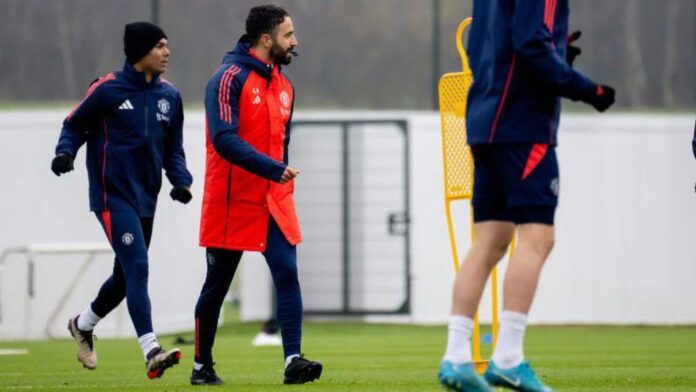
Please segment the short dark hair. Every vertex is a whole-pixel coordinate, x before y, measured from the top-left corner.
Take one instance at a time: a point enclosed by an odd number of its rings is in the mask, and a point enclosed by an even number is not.
[[[255,45],[263,34],[272,34],[275,28],[284,21],[285,17],[289,16],[288,12],[283,7],[274,5],[262,5],[251,8],[246,20],[246,32],[253,45],[254,43]]]

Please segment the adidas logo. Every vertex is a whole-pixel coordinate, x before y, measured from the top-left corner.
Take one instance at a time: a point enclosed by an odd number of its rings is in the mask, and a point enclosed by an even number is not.
[[[129,99],[127,99],[119,106],[119,110],[133,110],[134,108]]]
[[[253,104],[259,104],[261,103],[261,99],[260,96],[257,95],[253,101]]]

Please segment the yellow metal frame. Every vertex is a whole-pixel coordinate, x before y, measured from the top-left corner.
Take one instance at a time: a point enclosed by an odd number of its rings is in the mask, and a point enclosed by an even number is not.
[[[442,141],[443,153],[446,214],[455,272],[459,270],[459,259],[451,209],[451,204],[456,201],[471,200],[473,193],[473,170],[474,166],[471,151],[466,141],[465,119],[466,115],[466,101],[468,92],[473,76],[468,64],[466,53],[461,39],[465,29],[471,24],[472,18],[466,18],[458,27],[455,38],[462,65],[462,71],[443,75],[438,86],[441,120]],[[498,280],[497,267],[491,272],[492,322],[493,348],[497,342],[498,330]],[[485,370],[488,361],[481,357],[479,316],[477,311],[474,320],[474,328],[472,336],[473,361],[476,368],[481,373]],[[473,211],[470,213],[470,230],[472,244],[475,236],[473,218]],[[509,251],[511,257],[515,244],[514,236]]]

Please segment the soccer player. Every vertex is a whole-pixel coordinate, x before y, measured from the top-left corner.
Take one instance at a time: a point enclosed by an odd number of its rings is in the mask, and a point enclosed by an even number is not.
[[[440,383],[451,391],[488,391],[491,385],[525,391],[551,391],[535,375],[531,367],[524,361],[523,342],[527,319],[542,267],[554,244],[554,217],[559,191],[559,174],[555,151],[560,110],[560,96],[587,103],[602,113],[613,104],[615,93],[611,87],[597,84],[573,68],[568,61],[580,53],[577,47],[567,50],[569,0],[547,0],[503,1],[473,0],[473,21],[469,35],[468,52],[474,80],[468,95],[467,135],[474,159],[474,188],[472,200],[476,237],[455,279],[446,353],[438,371]],[[497,344],[484,377],[478,376],[472,365],[470,342],[474,318],[488,275],[505,253],[516,228],[518,233],[518,245],[507,269],[503,287],[503,307]]]
[[[323,368],[319,362],[306,360],[301,354],[302,301],[297,268],[296,245],[302,240],[293,199],[294,179],[300,171],[288,165],[289,126],[293,111],[294,88],[281,70],[281,66],[290,64],[297,42],[290,17],[285,9],[271,5],[252,7],[246,20],[246,34],[242,36],[234,49],[226,54],[221,65],[207,83],[205,100],[207,161],[201,221],[200,245],[206,247],[207,274],[195,310],[195,361],[190,380],[193,385],[222,384],[213,367],[212,350],[221,306],[244,250],[262,252],[270,269],[276,289],[277,317],[281,330],[285,363],[284,384],[302,384],[319,378]]]
[[[161,348],[153,331],[150,302],[147,289],[148,275],[148,252],[157,198],[161,185],[163,167],[173,188],[170,194],[173,199],[185,204],[193,197],[189,189],[193,178],[187,169],[183,147],[183,104],[177,89],[159,76],[166,70],[170,53],[166,34],[158,27],[145,21],[125,25],[124,48],[126,59],[122,71],[109,73],[93,82],[83,100],[65,119],[51,167],[52,171],[58,176],[73,170],[73,162],[80,147],[86,143],[90,206],[103,228],[116,256],[112,274],[103,284],[95,300],[79,315],[69,320],[68,329],[77,343],[79,361],[88,369],[95,369],[98,363],[92,333],[96,324],[126,298],[129,312],[146,362],[147,377],[152,378],[161,377],[164,371],[178,362],[182,352],[175,348],[167,351]]]

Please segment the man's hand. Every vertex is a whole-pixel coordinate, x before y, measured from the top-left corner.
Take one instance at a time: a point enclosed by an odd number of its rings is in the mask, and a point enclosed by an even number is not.
[[[284,184],[294,179],[300,172],[300,171],[296,169],[289,166],[287,166],[280,180],[280,184]]]
[[[51,169],[55,175],[59,176],[73,170],[74,169],[73,162],[74,161],[72,157],[66,154],[60,154],[53,158],[51,165]]]
[[[596,90],[594,95],[588,99],[588,103],[590,103],[594,108],[600,112],[603,112],[613,105],[615,101],[615,91],[612,87],[605,85],[599,85]]]
[[[182,204],[186,204],[192,199],[192,195],[190,189],[185,186],[175,186],[170,193],[170,196],[173,200],[181,202]]]
[[[578,46],[572,45],[575,42],[582,36],[582,32],[578,30],[568,35],[567,40],[567,44],[566,59],[568,64],[572,67],[576,57],[580,55],[582,51]]]

